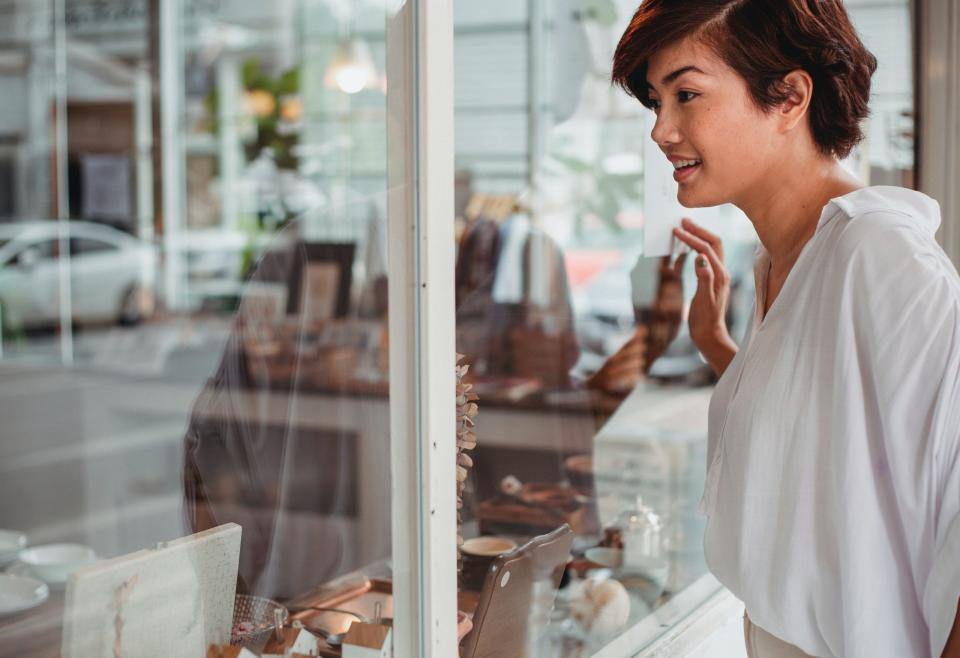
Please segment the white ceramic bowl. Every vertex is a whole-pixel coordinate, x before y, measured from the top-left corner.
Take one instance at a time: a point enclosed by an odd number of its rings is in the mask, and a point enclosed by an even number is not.
[[[621,549],[602,547],[594,547],[586,550],[585,555],[586,559],[599,565],[613,569],[618,569],[622,566],[623,556]]]
[[[635,565],[625,566],[623,551],[619,549],[601,547],[589,548],[585,553],[586,559],[590,561],[613,570],[618,577],[633,575],[643,576],[660,587],[664,586],[668,573],[668,561],[661,557],[650,557]]]
[[[0,529],[0,567],[16,559],[19,552],[25,548],[27,544],[27,536],[18,531]]]
[[[37,546],[22,550],[19,554],[19,559],[28,569],[30,573],[48,583],[61,583],[65,582],[70,573],[83,566],[92,563],[97,559],[94,550],[90,547],[78,544],[61,543]]]

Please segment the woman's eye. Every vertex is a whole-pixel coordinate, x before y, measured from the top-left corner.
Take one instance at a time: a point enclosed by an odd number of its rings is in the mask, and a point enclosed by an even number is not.
[[[699,95],[693,92],[685,91],[679,91],[677,97],[679,102],[684,103],[688,102]]]

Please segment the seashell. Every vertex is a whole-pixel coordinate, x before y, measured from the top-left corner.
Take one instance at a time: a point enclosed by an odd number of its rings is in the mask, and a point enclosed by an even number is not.
[[[572,616],[584,630],[593,635],[604,636],[618,631],[623,628],[629,618],[630,606],[629,596],[623,585],[615,580],[586,579],[573,584],[569,592],[570,599],[569,606]]]

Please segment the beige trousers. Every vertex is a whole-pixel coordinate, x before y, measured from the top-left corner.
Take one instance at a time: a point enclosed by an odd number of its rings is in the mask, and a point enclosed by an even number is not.
[[[752,623],[746,611],[744,611],[744,637],[748,658],[813,658],[798,648],[783,641]]]

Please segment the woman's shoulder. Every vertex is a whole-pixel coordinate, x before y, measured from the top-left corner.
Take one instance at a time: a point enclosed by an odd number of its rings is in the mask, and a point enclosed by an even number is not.
[[[889,267],[906,266],[915,262],[919,265],[918,275],[928,268],[938,269],[950,262],[934,237],[941,223],[939,206],[936,201],[921,193],[910,189],[888,186],[874,186],[864,188],[830,201],[839,209],[833,226],[838,254],[847,262],[864,261],[868,265]]]
[[[960,279],[954,266],[934,237],[940,222],[939,207],[935,201],[920,193],[902,188],[864,188],[835,202],[840,211],[830,227],[835,246],[829,270],[838,286],[849,291],[850,310],[854,315],[854,322],[865,332],[883,334],[883,342],[908,321],[916,328],[931,328],[941,322],[947,309],[960,307]]]

